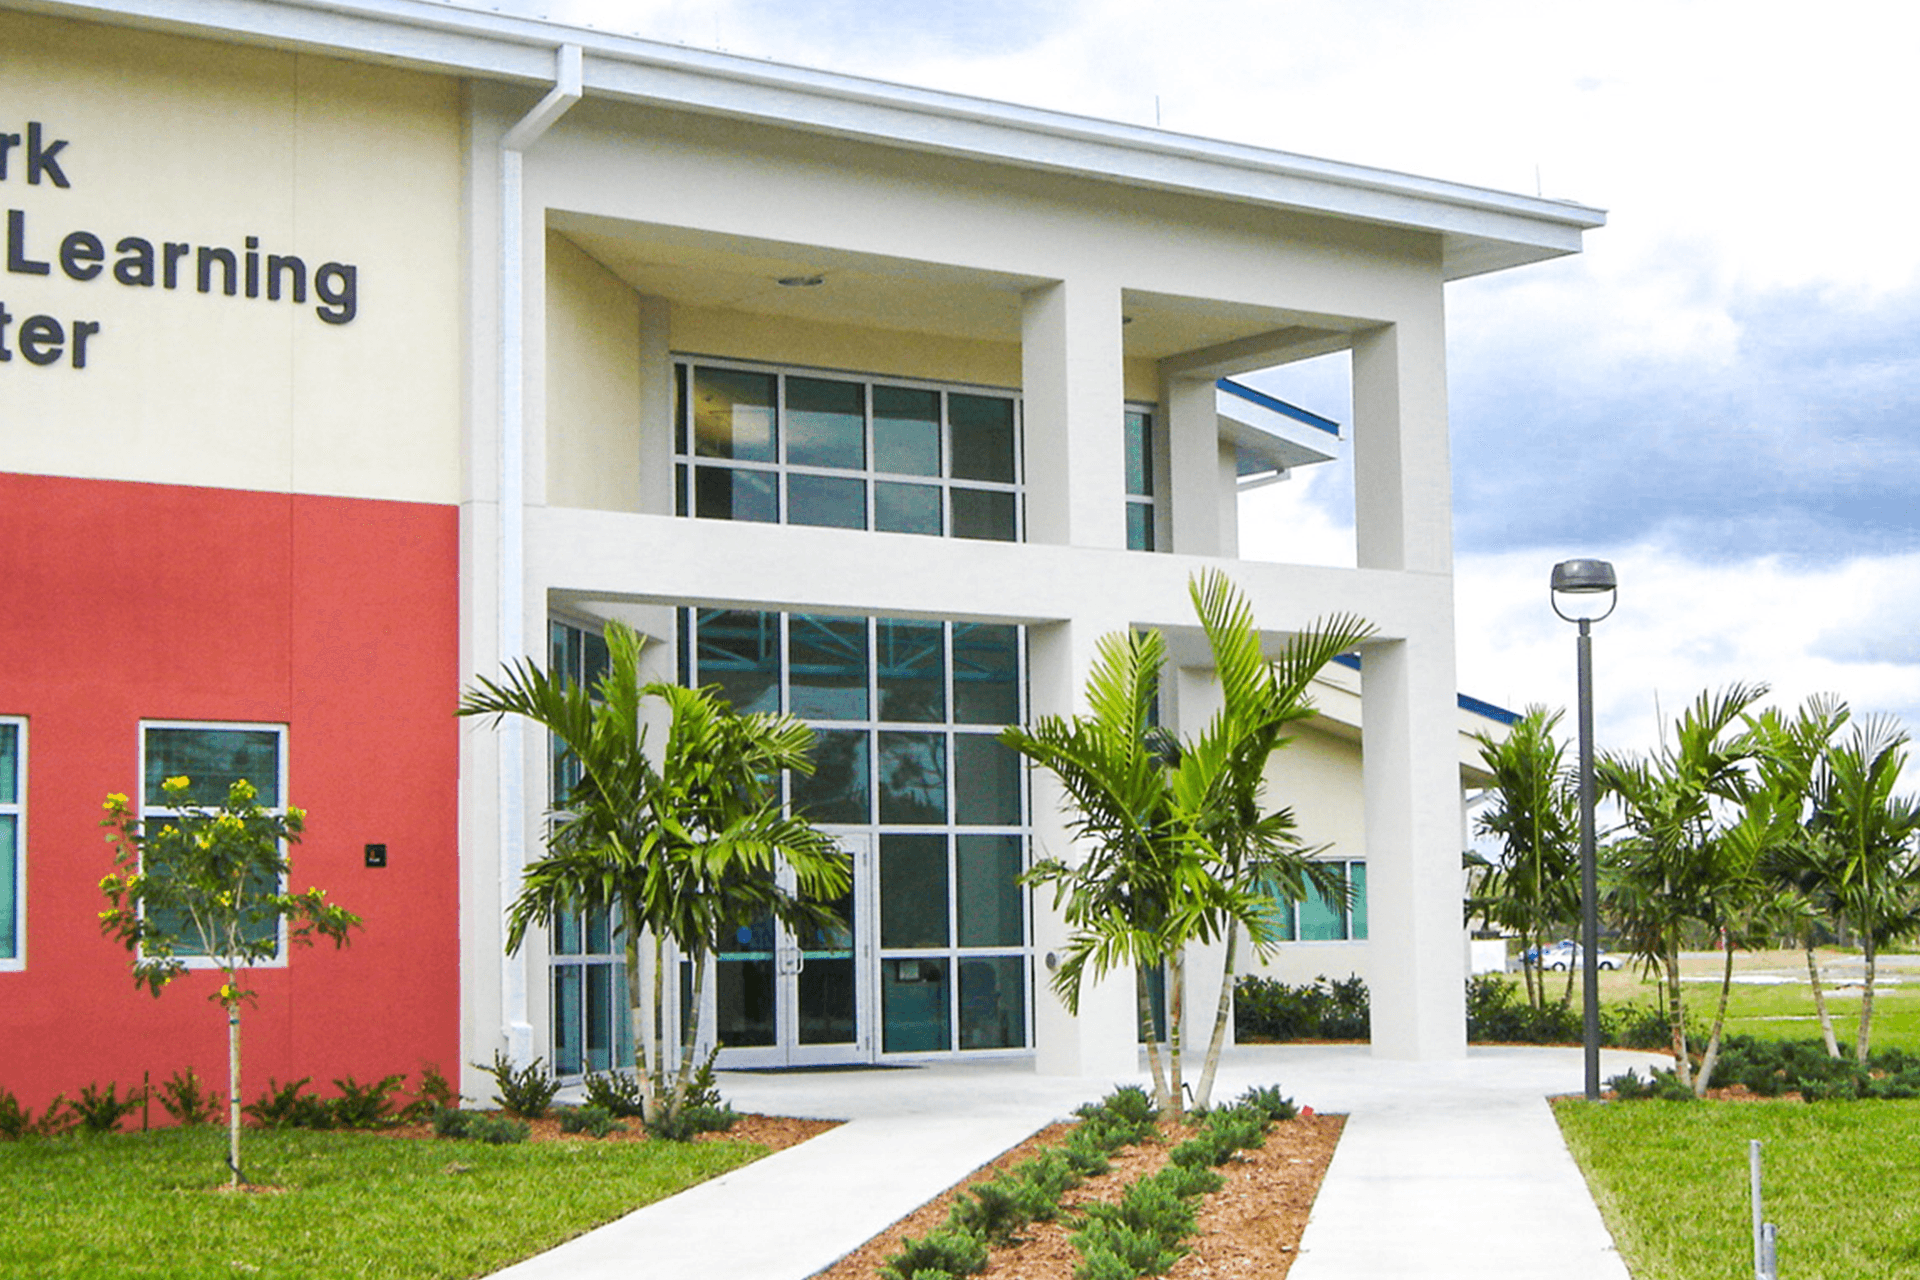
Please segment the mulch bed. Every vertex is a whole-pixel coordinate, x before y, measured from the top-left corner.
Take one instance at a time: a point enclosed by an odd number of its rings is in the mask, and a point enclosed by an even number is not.
[[[1227,1184],[1199,1206],[1197,1235],[1187,1242],[1191,1250],[1167,1275],[1177,1280],[1284,1277],[1297,1253],[1299,1239],[1346,1117],[1308,1114],[1274,1125],[1262,1148],[1241,1152],[1220,1169]],[[1038,1133],[819,1274],[814,1280],[871,1280],[904,1237],[923,1235],[944,1223],[955,1195],[1032,1155],[1039,1148],[1063,1142],[1071,1126],[1057,1123]],[[983,1280],[1069,1280],[1080,1258],[1069,1241],[1065,1214],[1051,1223],[1032,1223],[1017,1244],[992,1251]],[[1130,1183],[1159,1169],[1179,1136],[1170,1123],[1162,1123],[1160,1140],[1116,1152],[1109,1172],[1065,1193],[1061,1202],[1069,1209],[1092,1200],[1116,1201]]]

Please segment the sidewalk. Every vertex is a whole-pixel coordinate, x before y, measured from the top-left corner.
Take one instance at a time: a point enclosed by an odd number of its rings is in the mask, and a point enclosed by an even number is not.
[[[1229,1100],[1250,1085],[1277,1083],[1300,1103],[1351,1116],[1307,1229],[1291,1280],[1371,1280],[1382,1277],[1534,1277],[1550,1271],[1561,1280],[1626,1280],[1627,1276],[1553,1121],[1544,1096],[1581,1089],[1578,1049],[1473,1048],[1464,1061],[1434,1064],[1377,1060],[1362,1046],[1247,1046],[1227,1051],[1215,1095]],[[1036,1076],[1024,1061],[871,1070],[781,1074],[721,1073],[722,1094],[739,1110],[848,1119],[827,1134],[655,1204],[500,1273],[503,1280],[804,1280],[1078,1103],[1104,1095],[1118,1081]],[[1651,1055],[1606,1051],[1603,1074],[1646,1065]]]

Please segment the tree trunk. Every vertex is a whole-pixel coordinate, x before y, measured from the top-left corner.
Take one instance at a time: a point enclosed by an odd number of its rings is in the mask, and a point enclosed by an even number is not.
[[[1875,991],[1877,956],[1873,929],[1861,929],[1865,965],[1861,1009],[1855,1049],[1856,1064],[1865,1065],[1870,1054],[1871,1030]]]
[[[696,1036],[684,1029],[685,1022],[683,1017],[683,1032],[681,1039],[679,1064],[664,1112],[670,1117],[678,1114],[685,1102],[691,1081],[696,1050]],[[691,1002],[693,1009],[699,1009],[702,1000],[707,966],[703,956],[694,960]]]
[[[1723,935],[1726,939],[1724,950],[1725,957],[1722,984],[1707,1048],[1694,1087],[1696,1097],[1703,1097],[1708,1089],[1719,1051],[1725,1015],[1729,997],[1734,963],[1734,948],[1729,935]]]
[[[1816,957],[1812,934],[1810,930],[1805,936],[1805,952],[1812,993],[1825,1046],[1830,1058],[1837,1059],[1841,1057],[1830,1012],[1826,1002]]]
[[[1583,954],[1577,946],[1575,955],[1569,958],[1565,987],[1559,1004],[1563,1009],[1570,1006],[1576,976],[1579,971],[1579,957]]]
[[[228,1162],[230,1170],[230,1186],[236,1189],[245,1181],[241,1171],[240,1155],[241,1105],[241,1064],[239,999],[235,997],[226,1001],[228,1019],[229,1115],[229,1139]],[[234,990],[233,977],[230,973],[225,980],[229,990]]]
[[[1667,939],[1663,960],[1667,971],[1668,989],[1667,997],[1670,1038],[1675,1057],[1677,1078],[1682,1085],[1691,1086],[1692,1074],[1686,1039],[1684,1004],[1680,986],[1679,965],[1679,944],[1677,933]]]
[[[647,1011],[641,992],[642,980],[638,965],[639,951],[638,937],[628,928],[625,939],[626,981],[634,1062],[641,1092],[643,1117],[649,1117],[655,1109],[654,1103],[655,1091],[650,1061],[660,1029],[660,998],[658,943],[656,939],[652,1018],[653,1035],[649,1036]]]
[[[1169,1089],[1172,1100],[1172,1116],[1177,1121],[1184,1119],[1185,1103],[1182,1075],[1182,1050],[1184,1007],[1185,946],[1176,947],[1169,960],[1166,985],[1168,1045]]]
[[[1203,1068],[1201,1080],[1196,1093],[1196,1106],[1203,1109],[1210,1106],[1211,1093],[1228,1028],[1232,1019],[1237,941],[1237,920],[1229,919],[1225,942],[1225,955],[1220,994],[1215,1020]]]
[[[1156,1108],[1163,1110],[1171,1105],[1159,1052],[1159,1042],[1152,1015],[1150,987],[1142,973],[1136,969],[1136,992],[1142,1039],[1146,1046],[1155,1099]]]

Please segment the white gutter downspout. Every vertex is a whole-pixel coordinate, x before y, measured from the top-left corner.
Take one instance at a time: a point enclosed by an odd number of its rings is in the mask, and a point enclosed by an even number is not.
[[[524,514],[526,498],[525,410],[523,158],[526,151],[583,96],[583,47],[568,43],[557,48],[555,84],[537,105],[505,134],[500,144],[500,405],[498,477],[498,655],[503,666],[526,655]],[[520,890],[527,851],[526,726],[516,717],[500,720],[499,838],[502,939],[506,911]],[[534,1058],[526,954],[510,954],[502,947],[503,1030],[510,1060],[523,1067]]]

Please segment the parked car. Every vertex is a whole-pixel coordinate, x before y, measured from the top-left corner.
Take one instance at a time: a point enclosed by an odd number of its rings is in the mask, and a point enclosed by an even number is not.
[[[1543,969],[1562,971],[1578,966],[1581,962],[1580,946],[1574,940],[1566,939],[1546,947],[1530,949],[1525,953],[1525,960],[1530,964]],[[1602,970],[1616,970],[1620,968],[1620,960],[1603,949],[1597,953],[1597,967]]]

